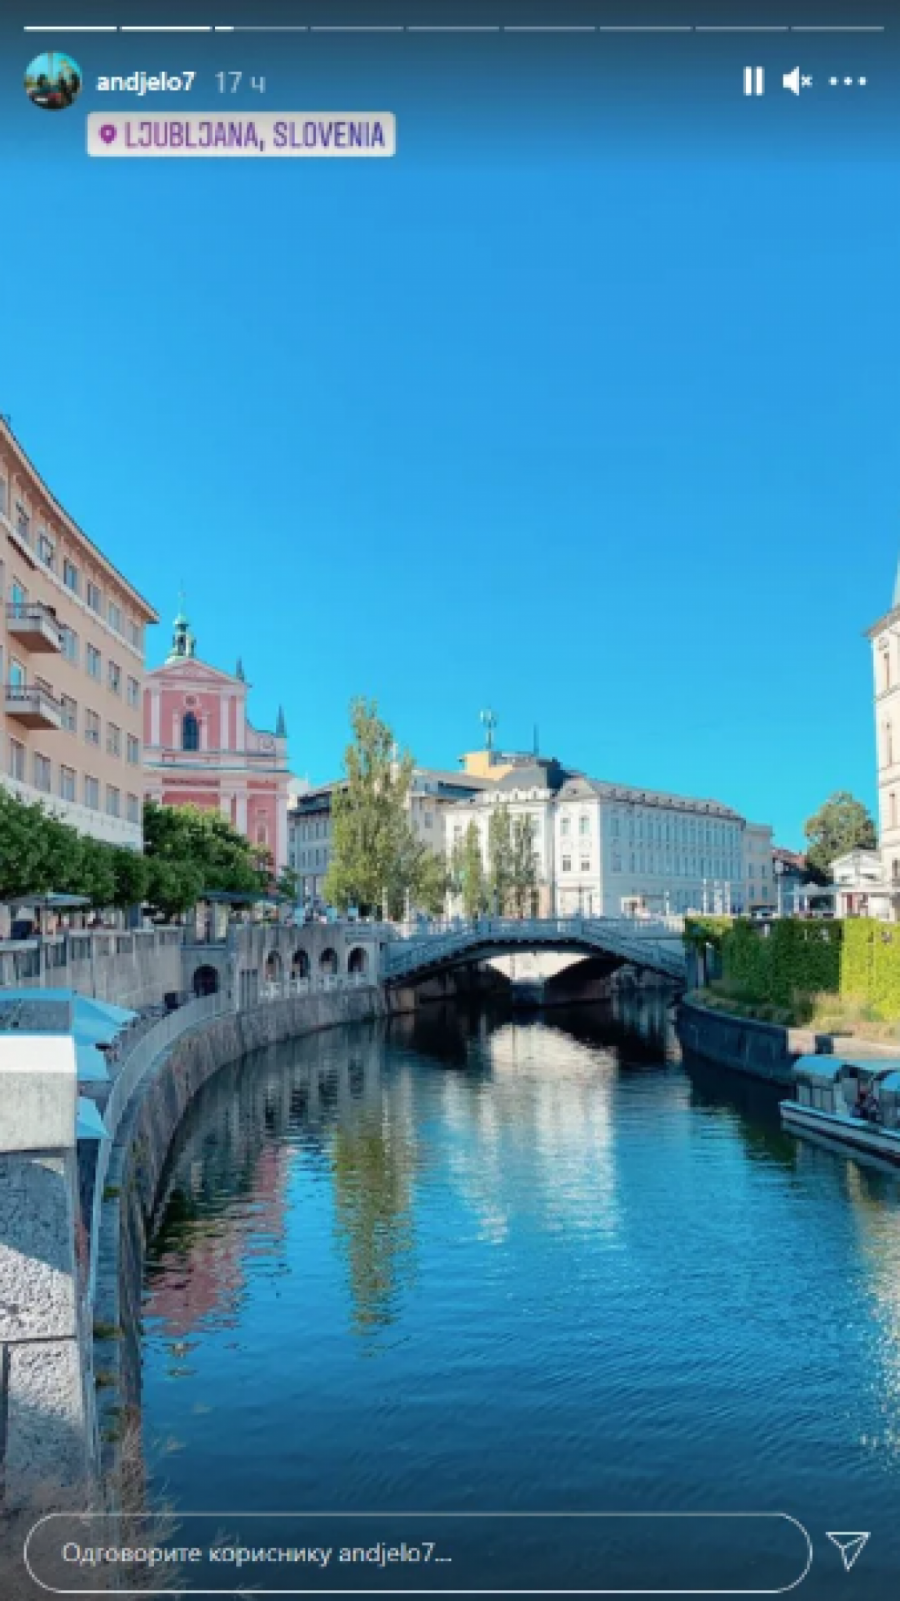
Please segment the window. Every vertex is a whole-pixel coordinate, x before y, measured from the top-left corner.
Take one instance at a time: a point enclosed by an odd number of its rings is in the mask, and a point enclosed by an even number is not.
[[[129,676],[127,680],[127,701],[129,706],[135,708],[139,706],[140,688],[138,680]]]
[[[78,665],[79,651],[78,637],[74,630],[65,625],[61,625],[62,647],[62,652],[65,658],[73,665]]]
[[[570,832],[570,820],[568,816],[564,816],[561,821],[560,830],[561,836],[568,836]]]
[[[588,816],[582,815],[579,820],[579,831],[581,838],[590,834],[590,820]]]
[[[134,794],[127,795],[127,817],[129,822],[136,824],[140,824],[141,820],[141,805],[139,797]]]
[[[100,589],[93,581],[88,581],[86,595],[88,606],[99,615],[102,611],[102,594]]]
[[[13,607],[19,610],[25,606],[27,602],[27,592],[18,580],[13,580],[11,585],[10,596],[11,603]]]
[[[571,855],[563,855],[561,864],[563,873],[571,871]]]
[[[119,757],[121,754],[121,729],[111,722],[107,724],[107,734],[106,747],[108,754]]]
[[[130,619],[128,625],[128,636],[132,645],[142,653],[143,651],[143,629],[142,625]]]
[[[107,614],[109,624],[118,633],[122,633],[122,618],[120,608],[114,602],[109,602]]]
[[[85,713],[85,738],[86,742],[99,747],[100,739],[100,717],[95,711],[88,709]]]
[[[107,815],[114,817],[120,817],[120,792],[118,788],[108,784],[106,794],[106,809]]]
[[[77,595],[79,592],[79,569],[68,559],[64,559],[63,568],[63,580],[65,585],[72,593]]]
[[[16,510],[16,526],[19,536],[26,542],[30,542],[30,518],[22,503],[17,503]]]
[[[130,764],[135,765],[139,765],[140,759],[140,743],[137,737],[128,734],[127,741],[127,759]]]
[[[198,720],[193,712],[186,712],[182,720],[182,748],[186,751],[198,751],[200,746],[200,733]]]
[[[108,681],[110,690],[117,695],[121,695],[121,669],[119,665],[110,659],[108,662]]]
[[[40,557],[48,567],[52,570],[55,564],[55,547],[53,541],[50,539],[45,530],[41,529],[39,533],[38,538],[38,553]]]
[[[16,688],[23,687],[26,681],[24,666],[15,658],[11,657],[9,669],[9,682],[11,686]]]
[[[77,732],[77,702],[63,693],[60,698],[62,713],[62,727],[71,732]]]
[[[8,503],[8,493],[6,479],[0,479],[0,513],[6,514]]]
[[[38,753],[34,753],[33,760],[33,771],[34,787],[44,793],[49,793],[51,788],[51,763],[49,759]]]
[[[612,858],[612,870],[617,873],[622,871],[622,859],[620,853],[614,851]]]
[[[424,812],[424,826],[429,829],[433,827],[433,814],[429,811]]]
[[[97,779],[89,776],[85,776],[84,781],[84,802],[87,807],[95,810],[99,810],[99,783]]]
[[[86,649],[86,666],[89,676],[99,681],[101,677],[101,653],[96,647],[88,643]]]
[[[580,870],[583,872],[590,872],[590,858],[582,855],[580,863]]]
[[[9,765],[9,774],[16,781],[25,782],[25,747],[18,741],[10,738]]]
[[[75,770],[61,764],[60,771],[60,795],[63,800],[74,801],[76,793],[76,779]]]

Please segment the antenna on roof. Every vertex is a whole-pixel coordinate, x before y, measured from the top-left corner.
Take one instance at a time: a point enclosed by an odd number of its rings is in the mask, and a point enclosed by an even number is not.
[[[533,753],[536,758],[539,754],[539,732],[537,723],[534,724],[533,745]]]
[[[488,752],[493,752],[493,741],[494,731],[497,725],[498,719],[495,713],[490,709],[480,711],[480,720],[485,729],[485,747]]]

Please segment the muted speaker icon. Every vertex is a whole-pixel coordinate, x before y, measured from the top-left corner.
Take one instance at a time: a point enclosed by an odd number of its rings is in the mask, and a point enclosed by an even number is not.
[[[790,72],[783,75],[783,88],[799,96],[801,90],[800,73],[799,65]]]

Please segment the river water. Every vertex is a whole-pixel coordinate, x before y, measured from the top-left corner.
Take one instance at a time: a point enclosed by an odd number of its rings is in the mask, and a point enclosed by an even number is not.
[[[240,1537],[296,1546],[300,1525],[274,1513],[438,1512],[788,1513],[808,1530],[815,1557],[802,1591],[820,1601],[850,1595],[887,1601],[900,1585],[900,1179],[781,1132],[775,1091],[680,1061],[664,1004],[650,1000],[623,1017],[597,1006],[524,1018],[429,1008],[418,1017],[315,1036],[261,1053],[217,1075],[192,1105],[171,1155],[145,1282],[143,1416],[151,1501],[185,1513],[252,1514]],[[394,1594],[409,1586],[550,1589],[784,1589],[805,1567],[806,1543],[791,1522],[697,1518],[393,1522],[319,1525],[349,1543],[423,1537],[459,1554],[440,1569],[329,1573],[271,1571],[270,1588],[339,1586]],[[847,1578],[827,1531],[871,1531],[871,1540]]]

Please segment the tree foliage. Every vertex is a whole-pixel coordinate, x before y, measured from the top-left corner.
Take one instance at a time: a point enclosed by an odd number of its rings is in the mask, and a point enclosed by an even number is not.
[[[252,846],[245,836],[236,831],[218,811],[203,809],[193,805],[163,807],[149,800],[144,806],[144,831],[145,853],[149,860],[194,867],[201,877],[201,890],[247,894],[265,894],[271,869],[271,856],[265,848]]]
[[[194,906],[205,888],[262,893],[267,874],[254,864],[252,849],[218,814],[199,812],[197,808],[162,808],[149,803],[145,810],[146,854],[85,836],[57,818],[41,804],[23,801],[0,786],[0,899],[13,900],[53,893],[84,895],[94,908],[135,906],[147,902],[168,917]]]
[[[531,816],[525,815],[514,819],[512,831],[512,881],[511,892],[514,912],[520,917],[537,915],[538,905],[538,877],[533,822]]]
[[[808,841],[807,862],[817,875],[826,873],[835,859],[855,848],[875,849],[877,843],[874,823],[866,807],[849,792],[841,790],[832,794],[805,824],[805,834]]]
[[[414,763],[410,752],[398,750],[392,731],[379,715],[376,701],[358,698],[351,703],[350,716],[353,737],[345,752],[344,781],[332,795],[332,849],[325,885],[326,899],[343,911],[354,905],[363,913],[375,913],[384,908],[392,918],[403,916],[408,901],[429,910],[440,910],[446,884],[444,864],[414,833],[408,810]]]
[[[476,917],[487,909],[488,894],[479,829],[473,818],[469,823],[464,835],[454,841],[451,857],[450,878],[452,893],[462,901],[463,909],[467,917]]]

